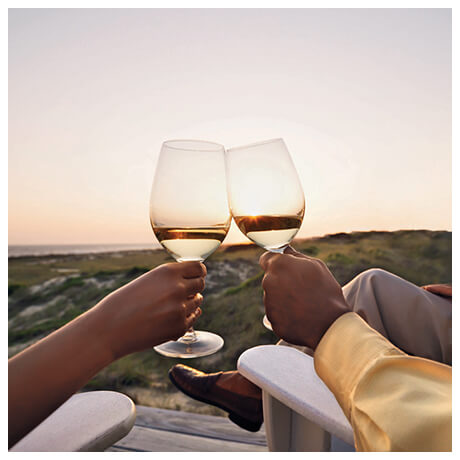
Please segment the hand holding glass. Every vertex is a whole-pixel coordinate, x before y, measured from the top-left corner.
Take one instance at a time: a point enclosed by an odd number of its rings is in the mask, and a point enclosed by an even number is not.
[[[282,253],[296,235],[301,226],[305,210],[305,202],[304,193],[298,175],[283,139],[274,139],[227,150],[226,161],[229,201],[233,217],[240,230],[252,241],[268,251]],[[264,323],[268,329],[272,329],[268,319],[264,316]]]
[[[152,187],[150,202],[150,220],[152,228],[159,242],[177,262],[192,261],[203,261],[217,249],[224,239],[229,229],[231,217],[227,200],[224,147],[213,142],[188,140],[175,140],[163,142]],[[220,349],[225,341],[214,333],[190,329],[180,340],[167,342],[154,348],[159,353],[169,357],[192,358],[212,354]]]

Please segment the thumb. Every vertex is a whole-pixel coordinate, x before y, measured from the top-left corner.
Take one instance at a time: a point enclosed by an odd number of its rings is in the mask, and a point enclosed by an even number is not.
[[[186,328],[187,330],[191,328],[195,322],[201,315],[202,311],[200,307],[198,307],[195,311],[188,316],[187,315],[186,322]]]
[[[267,251],[268,252],[263,253],[259,259],[259,263],[263,271],[267,271],[268,266],[271,260],[276,257],[278,256],[279,258],[280,254]]]

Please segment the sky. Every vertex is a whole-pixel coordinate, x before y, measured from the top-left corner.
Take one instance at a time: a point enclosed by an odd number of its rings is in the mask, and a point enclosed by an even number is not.
[[[182,138],[203,139],[220,143],[227,148],[282,136],[298,171],[306,199],[306,215],[298,236],[305,237],[345,231],[415,229],[451,230],[452,194],[451,167],[451,11],[447,9],[35,9],[9,9],[9,133],[8,184],[9,244],[155,243],[149,222],[149,195],[158,156],[163,140]],[[232,228],[226,243],[248,241],[236,228]]]

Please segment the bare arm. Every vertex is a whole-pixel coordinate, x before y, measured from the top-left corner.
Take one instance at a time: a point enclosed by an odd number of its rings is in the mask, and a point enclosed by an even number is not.
[[[55,410],[87,382],[95,374],[113,361],[133,352],[140,351],[179,337],[189,328],[200,314],[201,292],[204,288],[205,266],[197,262],[179,264],[167,264],[150,271],[106,297],[94,307],[74,320],[9,360],[8,367],[9,395],[9,448],[13,445]]]

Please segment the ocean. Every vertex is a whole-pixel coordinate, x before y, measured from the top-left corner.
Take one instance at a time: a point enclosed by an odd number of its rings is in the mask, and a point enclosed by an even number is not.
[[[162,247],[158,244],[153,242],[152,243],[140,244],[98,244],[76,245],[8,245],[8,257],[37,256],[54,255],[77,254],[112,252],[131,250],[157,249]]]

